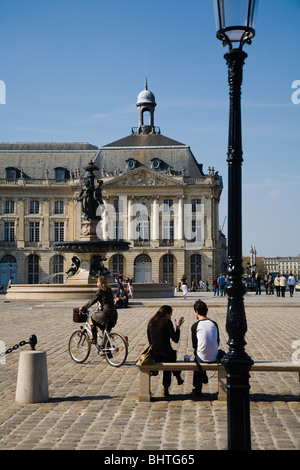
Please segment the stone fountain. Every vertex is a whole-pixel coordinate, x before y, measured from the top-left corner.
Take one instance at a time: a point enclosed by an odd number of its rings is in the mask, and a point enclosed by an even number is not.
[[[81,203],[82,210],[81,231],[78,240],[59,242],[53,244],[54,252],[72,253],[72,264],[65,274],[67,275],[67,281],[63,284],[17,284],[7,291],[6,299],[11,300],[25,299],[30,300],[47,300],[51,301],[83,299],[90,299],[96,289],[96,277],[103,274],[107,279],[109,284],[114,284],[114,279],[110,277],[110,273],[103,263],[108,252],[123,252],[129,250],[130,242],[111,240],[101,240],[97,234],[101,235],[101,215],[99,215],[100,207],[103,203],[102,196],[102,181],[98,179],[96,186],[94,171],[99,170],[92,161],[84,169],[86,173],[82,189],[77,201]],[[151,298],[174,297],[172,286],[164,283],[150,283],[146,284],[135,284],[135,298]]]
[[[37,299],[44,300],[83,299],[90,298],[95,290],[96,286],[96,276],[101,275],[107,276],[109,283],[110,273],[103,263],[106,259],[105,255],[109,252],[123,252],[129,249],[130,243],[128,242],[113,240],[101,240],[97,235],[98,224],[101,223],[101,215],[98,215],[100,205],[103,204],[101,187],[103,182],[99,179],[96,186],[94,171],[99,170],[91,161],[85,169],[86,172],[83,187],[78,199],[81,203],[82,209],[81,232],[78,240],[70,241],[56,242],[52,245],[55,252],[66,252],[73,253],[72,264],[66,273],[67,277],[67,284],[30,284],[32,285],[18,284],[14,285],[6,294],[6,299]],[[111,279],[112,284],[115,281]]]

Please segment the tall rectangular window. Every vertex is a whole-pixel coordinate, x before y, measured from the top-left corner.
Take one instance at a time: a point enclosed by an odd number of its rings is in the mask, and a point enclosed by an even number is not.
[[[162,229],[163,229],[162,237],[164,242],[174,242],[174,221],[172,220],[164,220]]]
[[[40,234],[40,223],[38,222],[30,222],[29,225],[29,241],[33,243],[35,243],[39,242]]]
[[[39,212],[39,201],[30,201],[30,211],[29,209],[30,214],[38,214]]]
[[[14,213],[14,206],[15,208],[14,201],[12,200],[10,200],[5,202],[5,214],[10,214]]]
[[[56,242],[60,242],[64,241],[64,222],[55,222],[54,229],[54,241]]]
[[[164,199],[163,204],[163,212],[166,213],[170,213],[168,212],[173,211],[173,199]]]
[[[116,213],[118,213],[122,214],[123,212],[123,199],[122,199],[118,198],[120,199],[115,199],[113,202],[114,208]]]
[[[57,214],[63,214],[64,212],[64,201],[55,201],[55,208],[54,213]]]
[[[192,220],[192,233],[194,236],[192,240],[190,241],[194,242],[198,242],[202,241],[202,225],[201,221],[197,220]]]
[[[113,224],[113,233],[114,239],[118,241],[122,241],[124,240],[124,236],[123,221],[114,221]]]
[[[7,242],[14,242],[15,240],[15,223],[13,222],[5,222],[4,231],[4,241]]]
[[[193,213],[197,212],[197,207],[201,205],[201,199],[192,199],[191,201],[192,207],[192,211]],[[200,210],[200,206],[198,209],[199,210]]]

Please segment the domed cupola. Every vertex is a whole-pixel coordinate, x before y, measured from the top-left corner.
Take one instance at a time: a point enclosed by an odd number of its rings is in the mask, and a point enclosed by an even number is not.
[[[148,90],[147,81],[146,77],[145,84],[145,89],[139,93],[136,106],[138,107],[139,113],[139,121],[138,134],[150,134],[155,133],[154,118],[154,111],[156,106],[155,97],[153,93]],[[149,119],[149,123],[145,125],[145,118],[148,113]]]

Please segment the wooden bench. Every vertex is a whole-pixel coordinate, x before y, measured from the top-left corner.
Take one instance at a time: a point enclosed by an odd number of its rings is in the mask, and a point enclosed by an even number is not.
[[[166,370],[173,371],[194,371],[198,370],[195,362],[190,362],[178,361],[175,363],[155,363],[154,365],[146,366],[141,366],[137,365],[140,371],[140,383],[139,402],[149,402],[151,398],[150,375],[151,371],[162,371]],[[300,381],[300,365],[292,362],[278,362],[258,361],[253,364],[250,371],[260,372],[264,371],[271,372],[298,372],[299,376],[299,383]],[[201,363],[201,366],[204,371],[217,371],[218,385],[218,400],[223,401],[227,399],[227,395],[226,384],[227,380],[225,367],[219,363]]]

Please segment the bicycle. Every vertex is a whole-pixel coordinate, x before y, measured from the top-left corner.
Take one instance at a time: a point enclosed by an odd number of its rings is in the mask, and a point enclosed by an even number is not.
[[[97,336],[101,341],[101,343],[94,345],[101,356],[104,356],[109,364],[114,367],[121,367],[125,362],[128,355],[128,338],[117,332],[111,332],[105,329],[102,337],[97,330]],[[85,325],[80,327],[80,330],[75,331],[70,337],[68,349],[71,357],[76,363],[84,363],[90,355],[92,343],[92,333],[90,325],[88,321],[89,313],[81,313],[72,318],[75,322],[80,323],[85,321]]]

